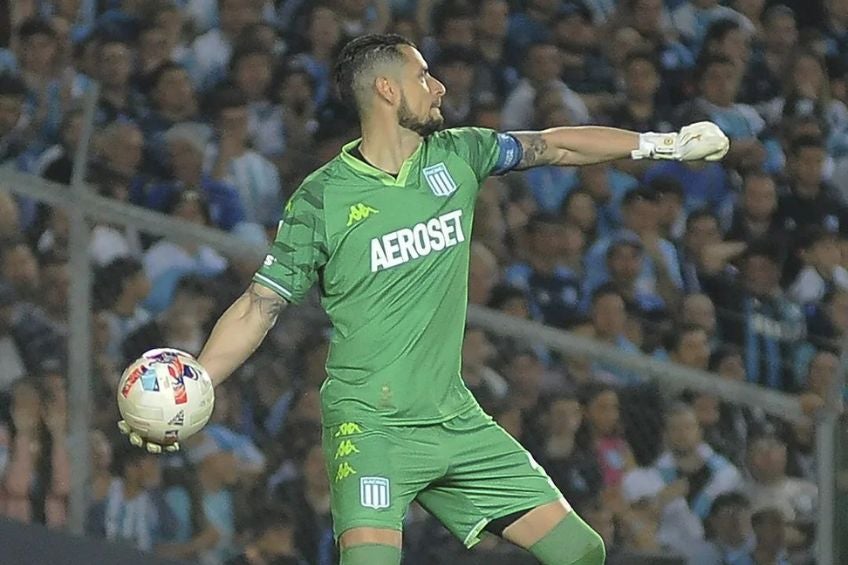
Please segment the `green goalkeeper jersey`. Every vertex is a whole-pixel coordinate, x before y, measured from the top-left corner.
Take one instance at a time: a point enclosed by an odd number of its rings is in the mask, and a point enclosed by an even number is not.
[[[300,301],[314,283],[319,286],[322,304],[334,327],[326,368],[328,376],[321,390],[323,424],[330,427],[345,422],[379,422],[402,425],[435,423],[452,418],[476,402],[460,377],[461,354],[467,303],[469,254],[474,207],[480,183],[489,175],[509,170],[519,159],[520,149],[512,136],[476,127],[445,130],[426,137],[394,177],[350,154],[360,140],[347,144],[339,155],[305,179],[285,207],[274,244],[254,279],[294,304]]]

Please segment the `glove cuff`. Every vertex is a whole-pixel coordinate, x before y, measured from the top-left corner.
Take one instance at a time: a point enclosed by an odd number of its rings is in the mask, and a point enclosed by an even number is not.
[[[647,132],[639,135],[639,148],[631,152],[631,158],[635,160],[647,158],[648,159],[674,159],[678,134],[676,133],[663,133]]]

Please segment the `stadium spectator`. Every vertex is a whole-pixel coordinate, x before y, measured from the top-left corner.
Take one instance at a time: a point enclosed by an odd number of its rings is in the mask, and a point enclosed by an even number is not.
[[[202,195],[208,205],[210,219],[216,227],[229,231],[246,219],[242,198],[236,187],[223,180],[218,180],[211,178],[203,172],[203,164],[204,154],[212,132],[206,125],[195,123],[182,123],[169,128],[160,138],[166,144],[173,180],[146,187],[143,201],[139,203],[149,208],[162,211],[182,192],[196,192]]]
[[[747,467],[750,477],[744,488],[750,498],[753,511],[768,507],[775,507],[790,525],[798,529],[798,534],[815,519],[818,491],[815,484],[806,480],[787,476],[787,448],[786,443],[773,434],[767,431],[757,436],[749,438]]]
[[[761,47],[755,50],[749,69],[744,81],[745,87],[741,99],[747,103],[757,105],[773,99],[782,89],[783,73],[792,54],[796,49],[799,35],[795,15],[792,9],[783,4],[776,4],[769,7],[762,16],[763,33]]]
[[[123,446],[115,455],[114,466],[114,475],[105,497],[91,506],[88,510],[86,529],[88,534],[105,538],[110,541],[126,544],[143,551],[154,551],[165,541],[173,527],[173,517],[166,506],[159,490],[162,478],[159,458],[130,446]]]
[[[505,279],[507,283],[526,292],[528,297],[531,318],[558,327],[568,327],[579,321],[579,306],[581,299],[581,292],[578,276],[573,270],[561,264],[562,249],[565,243],[565,228],[562,221],[556,216],[542,213],[537,213],[529,218],[525,227],[527,248],[526,261],[517,262],[508,267],[505,272]]]
[[[591,336],[597,340],[611,344],[624,351],[635,353],[639,352],[639,348],[625,335],[628,318],[623,297],[612,284],[605,284],[600,286],[592,293],[590,311],[591,326],[589,330]],[[642,379],[635,373],[616,367],[611,367],[599,362],[591,363],[590,373],[592,378],[616,385],[628,385],[641,383]]]
[[[217,7],[219,26],[210,29],[195,39],[191,47],[191,57],[193,64],[190,70],[195,87],[200,91],[208,91],[226,78],[226,73],[235,42],[241,32],[249,25],[260,21],[260,13],[262,5],[262,0],[218,0]]]
[[[784,391],[795,390],[797,364],[802,353],[800,341],[804,336],[806,330],[802,313],[799,306],[788,299],[780,286],[781,251],[774,248],[771,242],[757,241],[749,245],[742,259],[739,279],[735,281],[726,276],[716,276],[705,282],[706,291],[713,299],[718,311],[721,335],[729,342],[740,346],[745,353],[746,372],[748,381]]]
[[[137,122],[143,113],[143,101],[139,93],[135,91],[131,82],[131,76],[135,53],[131,45],[116,37],[114,38],[105,38],[98,42],[97,53],[98,73],[95,78],[102,84],[98,109],[97,122],[101,125],[117,121],[128,121]]]
[[[745,29],[751,29],[752,25],[746,18],[731,8],[721,5],[718,0],[693,0],[692,2],[682,3],[672,10],[670,15],[672,24],[683,40],[694,52],[698,52],[711,24],[722,19],[728,19],[736,22]]]
[[[690,565],[720,565],[724,563],[733,563],[740,559],[744,559],[752,550],[754,546],[754,539],[750,519],[750,504],[746,497],[739,492],[730,492],[717,496],[712,505],[709,514],[704,524],[706,532],[706,541],[698,546],[692,553]]]
[[[225,565],[255,565],[259,563],[265,563],[271,565],[306,565],[310,563],[303,558],[296,547],[294,537],[296,524],[289,515],[287,507],[268,505],[266,509],[256,511],[252,520],[253,524],[252,533],[241,554],[227,561]]]
[[[474,304],[485,304],[489,301],[492,290],[497,282],[499,273],[497,259],[491,251],[483,244],[479,242],[472,242],[471,247],[471,255],[469,269],[469,303]]]
[[[608,112],[610,124],[638,131],[647,131],[666,132],[672,130],[671,118],[666,101],[658,100],[659,89],[662,83],[659,66],[654,54],[650,51],[636,51],[628,55],[623,64],[624,99]]]
[[[162,137],[164,133],[174,126],[182,122],[189,122],[199,119],[197,98],[186,68],[170,61],[166,61],[151,71],[145,81],[150,108],[141,122],[142,130],[144,134],[146,167],[151,170],[166,171],[168,162],[168,156],[165,150],[166,145]]]
[[[699,326],[693,325],[683,325],[676,328],[668,335],[664,345],[669,356],[672,361],[689,368],[700,370],[707,370],[710,356],[710,351],[707,332]]]
[[[582,448],[595,455],[602,475],[603,487],[614,491],[618,488],[625,473],[636,466],[632,450],[623,436],[620,418],[619,398],[615,389],[606,385],[591,384],[583,386],[579,393],[581,405],[585,415],[577,440]]]
[[[284,152],[284,136],[282,120],[279,109],[271,103],[274,60],[273,54],[260,45],[252,43],[238,46],[234,52],[230,62],[230,73],[235,84],[247,99],[249,113],[248,128],[250,143],[259,153],[268,158],[277,158]]]
[[[774,180],[769,176],[760,172],[749,172],[744,177],[741,196],[734,207],[729,227],[725,236],[727,240],[750,242],[756,239],[767,239],[773,241],[787,240],[787,234],[777,215],[778,198]]]
[[[561,394],[541,401],[540,409],[544,410],[542,434],[545,439],[537,451],[537,459],[547,471],[556,485],[575,506],[595,496],[600,490],[603,479],[598,461],[593,452],[588,450],[577,441],[577,435],[584,418],[583,409],[578,398],[573,395]]]
[[[207,150],[205,170],[213,179],[228,183],[237,188],[245,209],[246,220],[267,227],[276,225],[282,210],[282,198],[279,173],[272,163],[248,146],[249,136],[249,114],[247,98],[236,88],[224,86],[214,92],[211,103],[217,137],[217,142],[210,145]]]
[[[720,344],[721,340],[718,334],[717,320],[715,307],[710,297],[704,294],[696,293],[685,295],[682,303],[680,320],[685,325],[691,325],[700,328],[705,332],[708,339],[708,345],[711,350]]]
[[[692,51],[674,38],[667,30],[668,18],[662,0],[629,0],[626,4],[628,20],[638,35],[627,41],[639,48],[645,47],[653,53],[661,68],[662,83],[659,96],[671,104],[677,104],[684,99],[683,84],[684,76],[694,64],[694,57]],[[624,62],[629,51],[624,48],[620,56]]]
[[[756,545],[749,555],[749,559],[755,563],[775,563],[779,564],[790,563],[787,546],[786,520],[779,510],[772,508],[766,508],[755,511],[752,515],[751,521],[755,537],[757,541]]]
[[[65,525],[67,497],[70,493],[70,461],[66,443],[67,435],[67,404],[63,387],[52,391],[45,390],[40,382],[25,379],[17,382],[12,393],[10,413],[10,428],[4,426],[0,437],[6,440],[2,450],[5,454],[2,475],[2,493],[0,505],[0,513],[7,518],[26,523],[40,523],[52,528],[60,528]]]
[[[110,339],[105,353],[116,362],[121,360],[121,346],[129,335],[149,321],[151,316],[143,304],[151,289],[150,282],[141,264],[136,259],[118,258],[102,268],[97,274],[95,280],[95,293],[101,303],[109,328]]]
[[[299,552],[311,563],[328,563],[337,559],[331,528],[329,482],[320,445],[314,445],[304,454],[297,478],[282,485],[275,497],[292,509],[296,517],[295,544]]]
[[[492,408],[505,399],[509,391],[509,384],[501,375],[490,366],[497,353],[485,332],[479,328],[467,327],[465,333],[462,350],[462,378],[466,385],[474,394],[480,404],[486,408]]]
[[[331,84],[331,63],[335,55],[342,37],[341,21],[337,13],[330,8],[319,4],[314,6],[309,15],[306,31],[307,48],[292,58],[292,63],[303,68],[309,73],[314,85],[314,102],[318,107],[329,99]]]
[[[202,279],[190,275],[180,277],[176,280],[166,308],[127,335],[122,342],[121,353],[124,364],[130,363],[144,352],[157,347],[157,344],[167,343],[171,346],[190,353],[199,351],[206,334],[206,326],[212,313],[213,305],[212,299],[206,295],[206,285]]]
[[[694,411],[690,406],[681,403],[670,406],[665,412],[665,436],[667,449],[657,460],[654,466],[660,474],[664,482],[669,485],[681,478],[686,481],[685,496],[690,511],[701,520],[705,519],[715,498],[721,494],[740,488],[742,484],[742,478],[738,469],[704,442],[701,429]]]
[[[605,258],[612,243],[620,238],[638,241],[646,255],[641,263],[636,284],[642,292],[660,296],[664,304],[670,309],[676,308],[682,284],[680,277],[680,265],[674,245],[660,236],[659,229],[659,209],[657,196],[650,188],[639,188],[625,193],[622,202],[622,227],[608,236],[597,240],[588,250],[586,258],[587,268],[585,297],[590,295],[593,288],[607,280],[610,274]]]
[[[828,232],[848,233],[848,218],[845,207],[837,200],[823,178],[823,167],[827,154],[822,140],[812,136],[803,136],[793,140],[790,145],[787,163],[787,171],[789,175],[788,189],[779,200],[777,216],[784,227],[792,236],[803,228],[809,226],[820,226]]]
[[[813,225],[807,227],[799,233],[796,239],[796,246],[800,256],[802,267],[789,288],[788,293],[792,300],[806,308],[810,308],[827,294],[837,290],[848,290],[848,272],[840,264],[840,253],[835,234],[824,231],[821,227]]]
[[[476,20],[476,30],[475,43],[480,58],[475,67],[475,82],[483,92],[493,93],[499,101],[504,98],[514,86],[519,79],[517,70],[510,64],[506,42],[509,23],[509,4],[504,0],[485,0],[480,3]]]
[[[184,486],[175,484],[165,489],[165,500],[176,521],[174,528],[175,535],[172,543],[158,549],[159,554],[166,557],[192,559],[213,565],[220,565],[237,555],[234,536],[235,532],[234,495],[231,489],[240,478],[236,458],[231,449],[224,446],[213,435],[201,433],[188,449],[187,457],[193,471],[188,480],[197,483]]]
[[[540,42],[528,45],[523,70],[523,77],[515,86],[505,101],[502,113],[501,126],[504,130],[519,130],[532,122],[534,98],[543,91],[550,90],[557,92],[567,111],[571,124],[583,124],[589,122],[589,113],[585,103],[578,94],[569,88],[563,81],[556,77],[561,76],[561,54],[559,49],[554,43]]]
[[[17,159],[25,151],[28,140],[26,138],[30,129],[30,117],[25,111],[24,105],[27,93],[25,84],[18,78],[5,72],[0,77],[0,162],[5,162]]]
[[[0,277],[12,286],[18,296],[24,299],[35,301],[39,299],[39,290],[41,286],[40,270],[38,262],[33,251],[24,239],[17,237],[0,243]]]

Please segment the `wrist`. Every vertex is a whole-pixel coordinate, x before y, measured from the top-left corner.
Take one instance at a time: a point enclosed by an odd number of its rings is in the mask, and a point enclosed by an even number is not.
[[[678,133],[662,133],[648,132],[639,134],[639,147],[631,152],[631,158],[635,160],[642,159],[673,159]]]

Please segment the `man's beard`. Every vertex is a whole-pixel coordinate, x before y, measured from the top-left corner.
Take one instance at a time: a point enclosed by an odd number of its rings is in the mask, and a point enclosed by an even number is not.
[[[437,131],[441,128],[444,122],[444,118],[440,115],[436,118],[428,112],[427,116],[423,119],[416,117],[411,110],[404,95],[402,93],[398,113],[398,121],[399,125],[416,133],[425,138]]]

